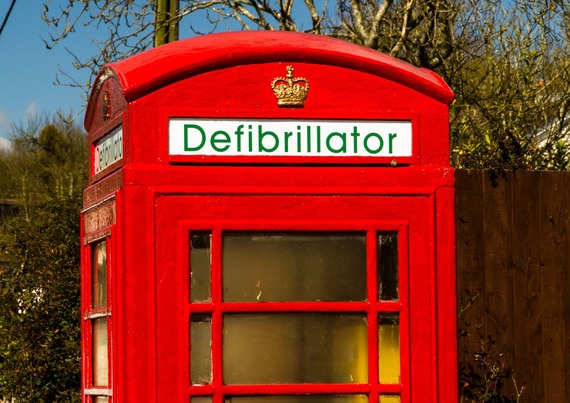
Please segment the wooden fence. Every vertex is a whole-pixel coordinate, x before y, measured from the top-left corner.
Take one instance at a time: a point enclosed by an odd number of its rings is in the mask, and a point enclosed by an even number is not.
[[[487,336],[497,343],[494,348],[495,358],[501,352],[505,363],[514,368],[518,386],[526,385],[520,402],[539,403],[570,402],[570,172],[508,172],[496,175],[488,171],[473,171],[457,170],[456,210],[458,283],[459,296],[465,297],[465,289],[477,296],[472,306],[467,308],[463,316],[469,319],[470,327],[460,320],[460,327],[471,335],[459,339],[459,360],[465,362],[473,362],[473,352],[479,350],[481,340],[477,335],[477,325],[484,341]]]

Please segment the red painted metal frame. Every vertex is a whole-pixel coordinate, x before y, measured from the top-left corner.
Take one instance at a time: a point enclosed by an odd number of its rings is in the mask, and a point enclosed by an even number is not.
[[[157,237],[157,262],[163,262],[157,276],[162,279],[158,292],[159,336],[159,384],[168,385],[158,390],[159,396],[168,400],[185,394],[218,396],[214,402],[220,402],[223,394],[308,393],[367,393],[374,402],[380,392],[401,394],[403,402],[411,401],[410,376],[412,358],[418,363],[423,362],[423,366],[414,370],[417,379],[414,393],[416,397],[430,395],[431,385],[424,382],[435,377],[435,369],[428,371],[431,346],[424,341],[435,342],[434,324],[435,316],[429,313],[429,307],[415,306],[413,315],[409,312],[408,271],[415,269],[413,289],[430,296],[434,289],[429,286],[431,270],[422,266],[434,258],[429,248],[434,222],[428,213],[433,206],[415,197],[402,198],[400,208],[394,206],[385,198],[381,202],[373,196],[343,196],[341,206],[353,205],[349,200],[356,201],[357,211],[340,218],[338,208],[329,207],[336,203],[330,197],[306,196],[196,196],[183,196],[157,196],[156,206],[159,218],[156,225]],[[213,334],[221,334],[221,316],[223,312],[360,312],[367,313],[369,322],[369,385],[223,385],[221,378],[221,338],[213,337],[214,380],[212,385],[189,387],[189,361],[180,358],[189,350],[187,329],[190,313],[212,313]],[[260,303],[223,303],[220,292],[221,276],[219,240],[222,230],[367,231],[368,251],[368,302],[348,302],[326,303],[318,302]],[[212,303],[188,304],[189,265],[188,233],[192,230],[213,230]],[[377,315],[382,312],[399,312],[401,316],[401,351],[402,385],[379,385],[373,380],[378,378],[377,341]],[[375,257],[376,231],[395,231],[399,231],[400,284],[401,298],[399,302],[377,302],[376,276]],[[414,243],[424,243],[425,247],[412,249],[408,236],[412,231]],[[174,385],[167,369],[174,366],[178,385]],[[377,208],[387,206],[391,213],[384,218]],[[294,208],[307,203],[319,205],[323,208]],[[225,211],[224,217],[215,218],[219,207]],[[248,205],[245,212],[235,212],[237,206]],[[283,208],[287,209],[286,215],[275,213]],[[413,256],[414,267],[410,266],[409,255]],[[179,308],[176,313],[174,308],[167,312],[167,306]],[[408,326],[413,316],[416,325]],[[415,359],[410,347],[417,349]],[[213,211],[207,211],[210,204]],[[192,213],[191,204],[196,210]]]
[[[220,403],[221,392],[244,392],[250,387],[221,385],[221,374],[215,374],[216,385],[189,389],[187,361],[188,313],[211,308],[191,305],[183,299],[189,282],[179,276],[187,275],[188,230],[213,229],[216,235],[224,229],[363,229],[367,231],[397,227],[407,235],[407,279],[400,281],[410,288],[398,307],[385,303],[375,305],[343,304],[303,304],[267,305],[267,309],[358,310],[369,312],[396,309],[401,310],[402,386],[395,389],[357,384],[349,389],[370,391],[371,400],[381,389],[402,393],[403,402],[457,403],[454,218],[454,172],[449,166],[448,104],[454,95],[438,76],[366,48],[319,36],[278,32],[249,32],[204,36],[164,46],[104,68],[96,80],[86,114],[85,124],[91,145],[121,124],[124,138],[123,160],[94,176],[92,170],[85,196],[85,209],[91,209],[110,197],[116,199],[116,219],[111,236],[112,281],[108,281],[113,309],[109,344],[113,402],[187,402],[190,393],[212,393]],[[398,158],[395,168],[389,158],[310,159],[294,158],[266,159],[239,157],[232,159],[180,157],[168,155],[168,119],[172,117],[328,120],[412,120],[413,130],[413,157]],[[290,63],[311,80],[311,91],[303,108],[279,108],[268,86],[274,77],[281,76]],[[253,210],[246,201],[259,197],[285,204],[301,198],[310,203],[306,207],[284,208],[269,218],[262,211],[271,211],[271,204],[258,202]],[[89,245],[82,247],[83,294],[82,315],[89,311],[90,274]],[[90,387],[90,331],[85,320],[83,326],[83,389]],[[311,392],[345,390],[347,385],[281,385],[282,390]],[[215,326],[221,325],[221,311],[228,309],[252,309],[248,305],[220,304],[215,306]],[[352,202],[352,215],[341,219],[337,202],[344,200]],[[221,340],[214,339],[215,360],[221,363]],[[88,234],[82,229],[83,243],[97,239],[102,233]],[[211,205],[189,202],[202,196],[211,201]],[[186,331],[172,335],[169,324],[179,326]],[[377,379],[377,369],[371,368],[370,380]],[[171,347],[182,355],[169,357]],[[237,200],[241,201],[240,209],[230,206]],[[227,208],[216,202],[229,199]],[[370,285],[374,275],[369,267]]]

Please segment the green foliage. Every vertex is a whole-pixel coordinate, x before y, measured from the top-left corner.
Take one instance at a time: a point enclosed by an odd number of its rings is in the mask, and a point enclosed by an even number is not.
[[[52,121],[39,130],[40,124],[29,125],[26,129],[18,129],[12,138],[13,148],[0,155],[0,164],[10,168],[0,178],[0,188],[18,208],[19,213],[7,219],[0,233],[0,398],[20,402],[80,401],[80,280],[79,213],[81,206],[81,194],[86,179],[86,139],[83,133],[74,126]]]
[[[87,177],[87,146],[85,133],[75,125],[56,118],[41,117],[28,120],[26,126],[13,128],[11,143],[12,147],[8,150],[0,151],[0,168],[6,168],[0,170],[0,198],[15,200],[26,219],[31,219],[35,206],[52,199],[73,199],[79,197],[84,187]]]
[[[456,25],[456,47],[453,54],[439,71],[455,92],[456,98],[450,109],[451,122],[452,164],[458,168],[530,170],[567,169],[570,165],[570,115],[570,41],[568,28],[570,17],[567,1],[533,1],[503,2],[494,0],[481,3],[476,7],[466,2],[459,10]]]
[[[80,314],[79,309],[79,205],[76,200],[57,200],[53,199],[35,208],[34,219],[29,221],[16,217],[9,222],[7,233],[2,240],[2,252],[10,258],[10,263],[2,268],[0,279],[0,395],[6,398],[13,398],[23,402],[45,402],[78,400],[80,388],[79,345]]]

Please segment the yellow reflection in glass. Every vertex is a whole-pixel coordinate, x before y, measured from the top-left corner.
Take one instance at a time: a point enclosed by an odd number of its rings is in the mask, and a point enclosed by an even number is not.
[[[379,403],[400,403],[401,401],[400,396],[398,395],[380,395],[379,399]]]
[[[250,314],[228,314],[223,317],[223,376],[225,384],[284,384],[307,383],[348,383],[355,384],[368,382],[367,321],[365,315],[355,314],[317,313],[254,313]]]
[[[208,396],[204,396],[200,397],[192,397],[191,399],[191,403],[211,403],[212,401],[212,397]]]
[[[385,384],[393,384],[400,383],[400,346],[399,323],[399,318],[397,314],[384,314],[379,319],[379,382]]]

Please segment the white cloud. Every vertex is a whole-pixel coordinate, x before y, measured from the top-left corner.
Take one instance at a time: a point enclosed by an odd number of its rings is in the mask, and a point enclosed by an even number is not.
[[[29,104],[26,110],[26,116],[29,118],[33,118],[37,116],[38,110],[38,105],[36,101],[34,101],[30,104]]]
[[[7,136],[11,127],[11,123],[9,118],[7,114],[1,111],[0,112],[0,150],[9,149],[11,146],[11,141],[4,137],[2,136]]]
[[[10,149],[11,145],[11,141],[3,137],[0,137],[0,150],[6,150]]]

